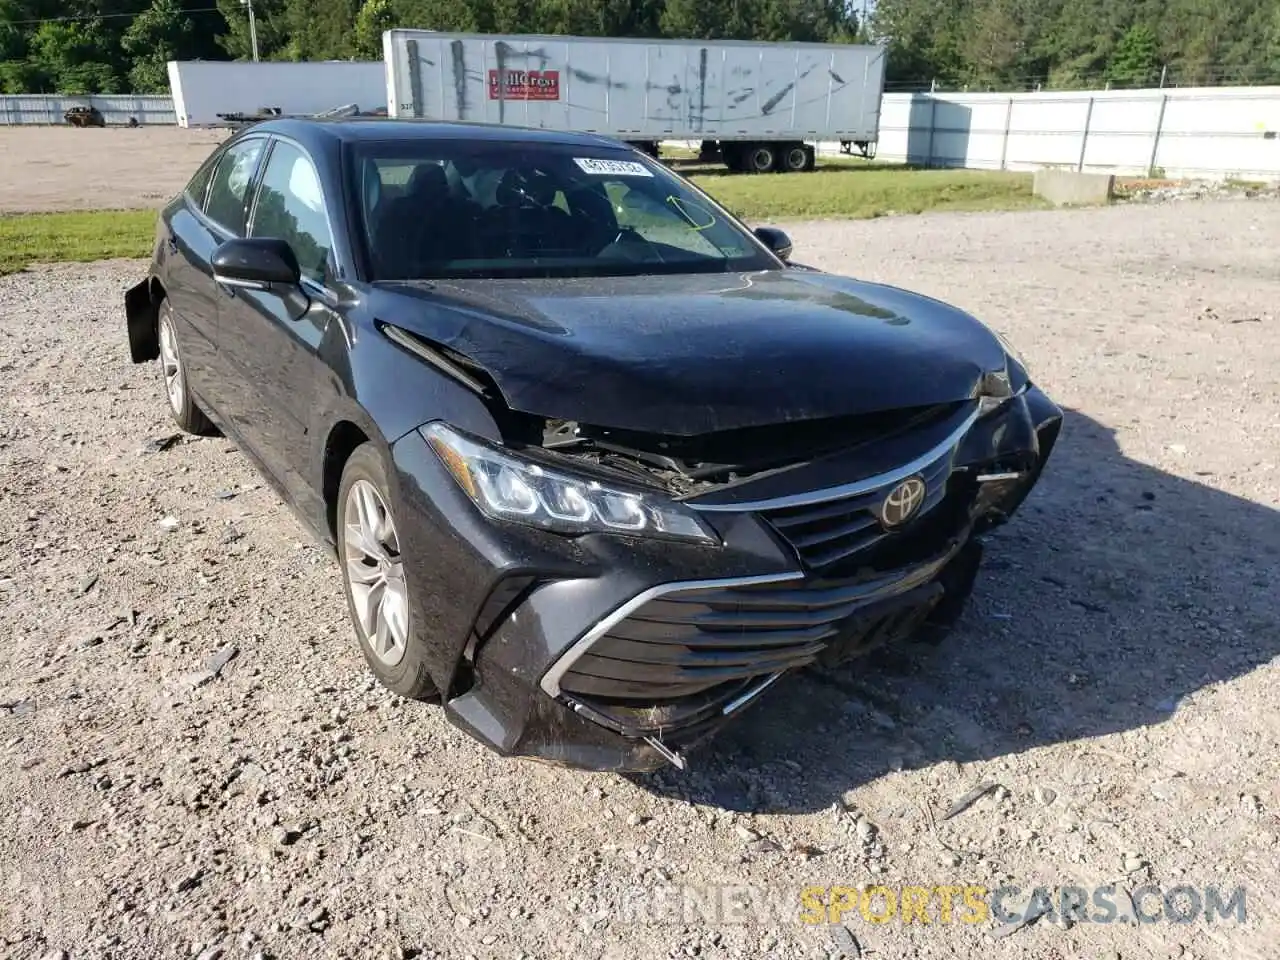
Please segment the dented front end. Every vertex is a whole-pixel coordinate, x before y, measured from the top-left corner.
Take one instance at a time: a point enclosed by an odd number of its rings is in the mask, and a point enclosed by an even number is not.
[[[417,431],[393,446],[413,524],[408,538],[448,545],[448,570],[415,600],[427,622],[453,625],[459,608],[471,611],[464,650],[441,683],[450,719],[501,752],[596,768],[640,770],[683,760],[685,752],[730,720],[788,671],[814,664],[839,662],[889,640],[944,627],[957,617],[976,576],[982,534],[1010,518],[1039,477],[1061,429],[1061,411],[1035,386],[1024,382],[1008,394],[823,421],[683,437],[619,431],[579,422],[510,415],[506,427],[541,461],[597,480],[659,491],[696,513],[720,541],[712,546],[595,534],[570,537],[490,519],[477,511]],[[889,507],[905,488],[913,502]]]

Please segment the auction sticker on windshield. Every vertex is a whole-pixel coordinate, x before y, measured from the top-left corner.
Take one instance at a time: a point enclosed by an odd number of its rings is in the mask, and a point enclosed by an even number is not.
[[[589,158],[574,158],[574,162],[585,172],[590,174],[652,177],[653,173],[641,163],[633,161],[626,161]]]

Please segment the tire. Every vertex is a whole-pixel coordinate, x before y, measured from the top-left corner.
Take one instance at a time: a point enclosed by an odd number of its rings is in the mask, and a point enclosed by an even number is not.
[[[177,335],[173,312],[167,297],[158,305],[157,338],[158,342],[161,379],[171,415],[179,427],[190,434],[205,435],[214,432],[213,425],[196,403],[188,384],[188,377]]]
[[[983,542],[979,540],[970,540],[938,576],[946,590],[943,600],[933,611],[912,639],[917,648],[939,647],[951,634],[969,602],[975,587],[983,555]]]
[[[803,143],[792,143],[784,145],[781,157],[781,166],[787,172],[801,172],[807,169],[809,156],[807,149]]]
[[[743,164],[747,173],[765,173],[773,171],[776,167],[778,162],[778,150],[775,144],[767,143],[749,144],[744,151]]]
[[[408,601],[409,588],[400,551],[391,493],[382,459],[373,443],[365,442],[354,451],[344,466],[337,502],[337,547],[348,610],[359,647],[378,682],[399,696],[419,700],[435,700],[439,696],[425,664],[426,647]]]

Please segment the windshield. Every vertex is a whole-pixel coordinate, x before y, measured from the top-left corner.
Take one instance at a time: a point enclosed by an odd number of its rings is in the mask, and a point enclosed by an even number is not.
[[[780,263],[718,207],[666,169],[630,151],[527,143],[424,140],[356,143],[352,155],[364,230],[374,280],[486,277],[563,277],[748,271],[780,268]]]

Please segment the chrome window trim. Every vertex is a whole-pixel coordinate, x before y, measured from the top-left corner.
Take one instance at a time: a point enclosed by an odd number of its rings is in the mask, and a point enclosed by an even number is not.
[[[901,466],[877,475],[838,486],[764,500],[725,504],[702,504],[682,500],[684,506],[700,511],[711,512],[749,512],[812,505],[834,500],[861,495],[894,484],[920,472],[956,447],[980,417],[980,410],[976,407],[953,432],[924,454]]]
[[[222,154],[214,152],[201,165],[184,188],[183,192],[188,201],[194,205],[198,211],[202,212],[213,178],[222,159]],[[193,196],[190,190],[191,182],[208,167],[208,175],[205,180],[204,186],[199,197]]]
[[[557,698],[561,696],[560,680],[578,659],[616,624],[650,601],[669,593],[682,591],[750,586],[801,580],[806,576],[802,571],[745,577],[676,582],[661,584],[643,591],[618,607],[594,625],[564,652],[543,675],[540,682],[541,689],[551,697]]]

